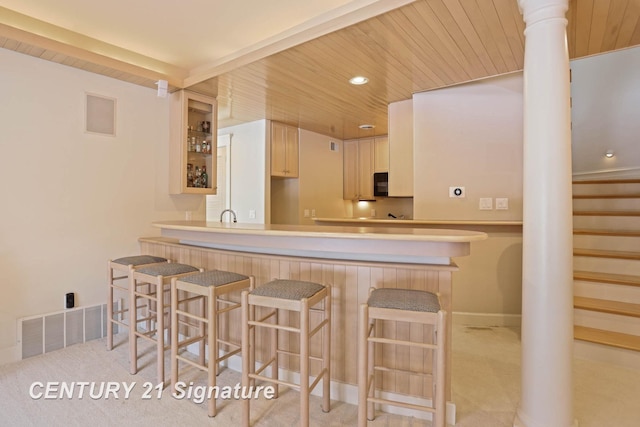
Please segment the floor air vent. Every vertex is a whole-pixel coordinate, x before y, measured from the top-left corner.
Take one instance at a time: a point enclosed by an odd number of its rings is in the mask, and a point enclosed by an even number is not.
[[[59,312],[19,319],[18,324],[20,329],[18,335],[21,341],[19,345],[22,355],[20,359],[24,359],[106,336],[106,304],[87,307],[80,307]],[[117,325],[114,325],[114,333],[117,333]],[[118,310],[116,302],[113,309]]]

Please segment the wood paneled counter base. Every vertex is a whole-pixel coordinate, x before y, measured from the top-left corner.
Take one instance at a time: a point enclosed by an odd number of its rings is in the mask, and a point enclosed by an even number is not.
[[[458,268],[450,258],[470,254],[470,242],[485,239],[485,233],[452,230],[362,229],[355,227],[298,226],[274,226],[250,224],[226,224],[189,221],[173,221],[153,224],[162,229],[163,238],[140,238],[141,252],[208,269],[220,269],[254,276],[257,287],[275,278],[304,280],[332,285],[331,377],[334,384],[340,391],[331,397],[357,405],[357,314],[359,305],[367,300],[369,288],[376,287],[419,289],[439,293],[443,307],[451,319],[452,273]],[[404,393],[431,398],[431,390],[425,383],[401,373],[395,374],[381,373],[381,384],[391,392]],[[430,359],[420,350],[399,349],[382,354],[386,363],[406,370],[430,365]],[[448,422],[454,423],[455,407],[451,401],[451,353],[447,353],[446,393],[448,404]],[[399,322],[392,328],[398,337],[431,333],[421,327],[410,326]],[[240,337],[240,320],[238,314],[230,320],[229,332],[233,339]],[[258,359],[262,356],[260,349],[268,346],[267,337],[257,337]],[[297,365],[283,358],[282,369],[297,372]],[[231,360],[229,367],[240,370],[240,362]],[[312,355],[318,354],[321,349],[319,345],[311,348]],[[451,349],[451,321],[448,326],[449,350]]]

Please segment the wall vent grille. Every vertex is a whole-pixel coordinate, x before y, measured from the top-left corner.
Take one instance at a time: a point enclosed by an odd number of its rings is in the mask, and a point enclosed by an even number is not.
[[[21,359],[24,359],[64,348],[76,344],[102,338],[106,336],[107,309],[106,304],[70,309],[58,312],[18,319],[18,336],[20,341],[17,346],[21,351]],[[114,311],[118,311],[119,301],[114,301]],[[114,333],[118,333],[118,325],[114,324]]]

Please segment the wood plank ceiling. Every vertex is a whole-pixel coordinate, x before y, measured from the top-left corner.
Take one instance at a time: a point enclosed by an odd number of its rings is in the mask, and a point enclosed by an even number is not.
[[[387,134],[387,103],[411,98],[411,94],[522,70],[524,58],[524,25],[516,0],[419,0],[408,5],[254,62],[193,86],[193,90],[217,96],[219,104],[219,126],[223,127],[265,118],[279,121],[341,139]],[[570,0],[567,35],[570,59],[574,59],[618,49],[640,45],[640,0]],[[81,59],[5,36],[0,31],[0,46],[145,86],[154,87],[157,76],[132,69],[123,71],[112,64],[96,64],[89,60]],[[369,77],[369,84],[361,86],[348,85],[348,79],[356,75]],[[358,128],[358,124],[373,124],[374,130],[365,131]]]

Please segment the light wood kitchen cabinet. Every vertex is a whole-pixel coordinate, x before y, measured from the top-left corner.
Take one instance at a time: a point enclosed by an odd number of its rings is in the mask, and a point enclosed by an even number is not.
[[[349,140],[344,142],[343,165],[343,198],[346,200],[373,200],[373,179],[375,150],[374,139]]]
[[[170,194],[216,194],[217,186],[217,102],[214,98],[183,90],[171,94],[170,100],[170,186],[169,190]]]
[[[374,147],[375,151],[374,156],[374,172],[389,172],[389,141],[387,136],[382,136],[380,137],[374,137]]]
[[[389,123],[389,196],[400,197],[412,197],[414,192],[413,185],[413,177],[414,173],[413,164],[413,102],[410,98],[409,100],[392,103],[388,106]]]
[[[271,122],[271,176],[277,177],[296,178],[299,176],[299,135],[298,128],[280,123],[276,122]]]

